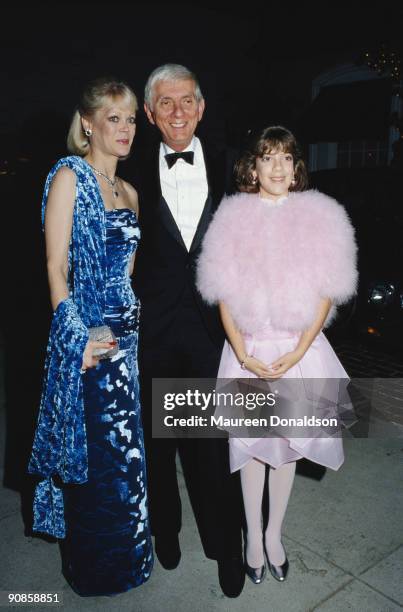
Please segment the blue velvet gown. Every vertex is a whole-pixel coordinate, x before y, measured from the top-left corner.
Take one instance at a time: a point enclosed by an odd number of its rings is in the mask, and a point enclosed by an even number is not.
[[[148,580],[153,564],[153,557],[148,515],[144,448],[140,409],[137,359],[139,304],[132,290],[127,268],[141,236],[135,213],[128,209],[106,210],[106,240],[107,274],[105,323],[112,328],[119,342],[119,352],[112,358],[101,360],[96,368],[89,369],[83,376],[83,391],[88,451],[88,483],[76,485],[64,485],[66,538],[62,545],[63,573],[73,589],[82,596],[110,595],[126,591]]]

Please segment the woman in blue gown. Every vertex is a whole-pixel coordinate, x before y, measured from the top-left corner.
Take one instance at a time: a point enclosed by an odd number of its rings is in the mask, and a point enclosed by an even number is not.
[[[140,305],[132,290],[130,281],[136,249],[140,237],[137,194],[133,187],[115,175],[118,160],[129,154],[135,131],[136,96],[126,84],[108,79],[98,79],[87,86],[69,131],[68,146],[74,155],[61,159],[52,169],[47,178],[42,206],[51,299],[54,312],[48,346],[42,398],[29,469],[40,478],[34,499],[34,529],[61,538],[63,573],[73,589],[80,595],[110,595],[126,591],[147,581],[152,569],[153,557],[148,515],[144,450],[140,410],[137,359],[137,346]],[[112,330],[118,342],[89,340],[89,329],[106,325]],[[100,349],[113,355],[99,359]]]

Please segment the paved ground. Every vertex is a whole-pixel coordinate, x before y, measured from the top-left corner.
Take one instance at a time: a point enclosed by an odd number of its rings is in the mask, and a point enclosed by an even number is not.
[[[345,441],[346,461],[338,473],[328,470],[321,481],[297,475],[284,526],[284,542],[290,562],[289,578],[282,585],[270,577],[261,585],[255,586],[248,580],[241,596],[233,601],[225,598],[219,589],[215,563],[202,557],[198,536],[178,465],[184,504],[184,525],[181,533],[182,561],[176,570],[169,572],[163,570],[157,560],[150,581],[141,587],[120,596],[82,599],[73,593],[60,574],[60,558],[57,544],[50,544],[38,538],[24,538],[18,493],[7,489],[1,489],[0,508],[0,591],[23,592],[58,592],[63,598],[62,609],[70,612],[84,610],[150,612],[230,611],[269,612],[343,612],[349,610],[356,612],[391,612],[403,608],[403,538],[402,519],[403,491],[401,486],[403,437],[397,437],[399,420],[386,419],[382,437],[377,439],[349,438]],[[403,379],[403,363],[385,353],[346,343],[337,346],[337,350],[351,376],[388,376],[393,371],[395,390],[393,402],[400,391],[399,378]],[[43,606],[24,606],[30,610],[46,610]],[[389,416],[400,413],[393,408]],[[385,365],[387,372],[380,374]]]
[[[384,377],[403,378],[403,350],[401,353],[388,351],[387,348],[380,345],[362,341],[346,341],[340,340],[332,344],[334,347],[345,368],[351,377]]]

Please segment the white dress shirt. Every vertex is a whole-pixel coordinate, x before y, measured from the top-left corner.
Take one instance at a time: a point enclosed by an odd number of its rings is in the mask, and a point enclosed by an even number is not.
[[[208,195],[208,185],[203,153],[199,139],[195,135],[185,151],[194,151],[194,165],[188,163],[183,159],[179,159],[169,170],[164,154],[176,152],[162,142],[160,146],[159,157],[159,169],[162,195],[167,203],[187,248],[189,251]]]

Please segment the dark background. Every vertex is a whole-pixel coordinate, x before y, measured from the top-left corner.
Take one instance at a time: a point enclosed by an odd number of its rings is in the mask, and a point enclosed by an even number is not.
[[[311,102],[311,79],[324,69],[346,61],[361,62],[365,52],[377,48],[385,41],[401,49],[402,9],[382,3],[377,6],[341,6],[336,3],[324,6],[284,4],[282,9],[275,3],[248,3],[237,9],[234,5],[214,5],[210,3],[57,3],[24,5],[16,1],[12,8],[2,13],[2,58],[0,69],[3,94],[0,109],[1,155],[13,151],[28,156],[64,153],[65,132],[82,86],[91,78],[104,74],[113,74],[128,81],[141,101],[147,75],[158,65],[168,62],[180,62],[196,71],[208,104],[202,128],[219,141],[237,141],[244,130],[260,122],[293,124]],[[144,136],[145,126],[140,117],[137,148]]]

